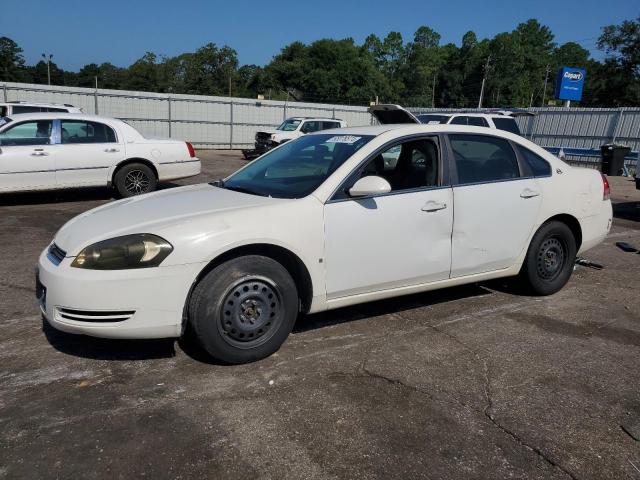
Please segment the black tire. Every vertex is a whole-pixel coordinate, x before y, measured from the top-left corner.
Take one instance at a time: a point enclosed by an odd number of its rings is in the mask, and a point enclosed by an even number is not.
[[[266,357],[277,351],[290,333],[297,318],[299,301],[296,285],[288,271],[279,263],[270,258],[257,255],[250,255],[230,260],[216,267],[203,278],[194,289],[189,304],[189,320],[198,341],[205,351],[216,360],[229,364],[238,364],[252,362]]]
[[[144,164],[140,163],[131,163],[122,167],[116,174],[114,180],[114,185],[117,192],[120,197],[124,198],[151,192],[155,190],[157,186],[157,179],[155,174],[151,168]]]
[[[539,295],[550,295],[560,290],[568,281],[573,271],[576,255],[576,240],[571,230],[566,224],[556,221],[551,221],[541,226],[532,238],[520,275],[525,284],[532,293]]]

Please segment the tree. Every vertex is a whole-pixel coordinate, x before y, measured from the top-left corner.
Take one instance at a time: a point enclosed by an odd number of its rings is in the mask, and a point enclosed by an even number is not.
[[[29,76],[25,68],[25,61],[22,54],[23,50],[11,39],[3,36],[4,37],[0,37],[0,80],[17,82],[30,81]]]
[[[603,32],[598,41],[598,47],[603,50],[612,57],[624,69],[634,73],[636,76],[640,74],[640,16],[637,19],[624,21],[621,25],[610,25],[603,28]]]

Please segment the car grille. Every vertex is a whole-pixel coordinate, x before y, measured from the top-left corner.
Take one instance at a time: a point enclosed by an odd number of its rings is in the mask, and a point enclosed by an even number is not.
[[[84,322],[100,323],[111,322],[119,322],[131,319],[135,313],[135,311],[97,311],[79,310],[67,308],[57,308],[58,316],[63,319],[68,320]]]
[[[59,247],[54,243],[52,243],[48,250],[47,256],[57,267],[66,256],[66,252]]]
[[[271,139],[271,134],[264,132],[258,132],[255,137],[256,140],[261,141],[266,141]]]

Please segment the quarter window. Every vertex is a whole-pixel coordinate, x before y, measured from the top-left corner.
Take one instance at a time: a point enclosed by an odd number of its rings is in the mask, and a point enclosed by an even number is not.
[[[500,138],[483,135],[470,135],[454,134],[449,136],[457,170],[459,185],[488,182],[512,179],[520,177],[519,167],[515,154],[508,141]]]
[[[113,129],[101,123],[96,122],[73,120],[61,120],[61,144],[68,144],[104,143],[112,143],[116,142],[116,137]]]
[[[0,145],[7,146],[28,146],[49,145],[52,129],[52,120],[39,120],[20,123],[0,133]]]
[[[481,117],[467,117],[468,123],[468,125],[473,126],[489,127],[488,123],[485,118]]]
[[[549,163],[541,157],[528,149],[524,147],[518,145],[518,150],[521,155],[529,166],[532,172],[535,177],[547,176],[551,176],[551,167]]]

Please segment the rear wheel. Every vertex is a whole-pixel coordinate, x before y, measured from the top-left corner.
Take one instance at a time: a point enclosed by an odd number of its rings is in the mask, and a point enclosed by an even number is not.
[[[556,221],[552,221],[541,226],[534,236],[529,247],[523,268],[520,275],[532,292],[539,295],[549,295],[557,292],[567,283],[572,273],[576,256],[576,242],[572,231],[566,224]]]
[[[126,165],[119,170],[116,175],[114,181],[114,185],[120,197],[129,197],[151,192],[155,190],[157,185],[157,179],[152,169],[146,165],[141,163],[132,163]]]
[[[298,296],[296,286],[288,271],[279,263],[270,258],[256,255],[251,255],[230,260],[220,265],[207,274],[194,289],[189,306],[189,321],[200,344],[211,357],[223,362],[233,364],[245,363],[265,358],[278,350],[291,331],[296,320],[298,311]]]

